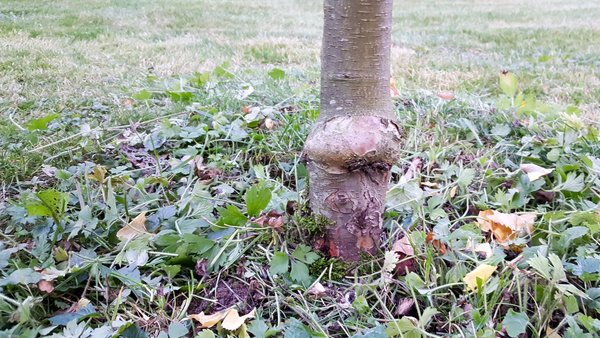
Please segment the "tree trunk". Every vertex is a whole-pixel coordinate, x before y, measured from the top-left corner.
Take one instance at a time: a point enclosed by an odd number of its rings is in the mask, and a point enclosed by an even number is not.
[[[362,252],[375,253],[379,244],[382,231],[382,219],[390,169],[399,156],[400,132],[390,98],[390,56],[392,9],[392,0],[324,0],[324,28],[321,58],[322,65],[321,86],[321,109],[320,116],[307,139],[304,150],[309,172],[309,198],[312,211],[328,218],[332,223],[326,234],[326,244],[329,255],[352,261],[358,260]]]

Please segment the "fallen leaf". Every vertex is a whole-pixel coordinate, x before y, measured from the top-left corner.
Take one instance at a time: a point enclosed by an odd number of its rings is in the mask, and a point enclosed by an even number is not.
[[[410,166],[405,173],[402,178],[406,181],[408,181],[412,179],[415,175],[421,171],[423,165],[423,161],[420,157],[415,157],[411,162]]]
[[[282,231],[284,223],[284,219],[283,214],[278,212],[274,210],[272,210],[267,213],[262,215],[256,219],[252,220],[252,222],[261,226],[268,226],[277,231]]]
[[[424,186],[431,188],[435,188],[436,189],[440,187],[439,184],[440,183],[432,182],[428,182],[425,181],[421,182],[421,185]]]
[[[199,314],[193,314],[188,316],[189,318],[197,321],[201,324],[201,328],[209,328],[215,325],[221,321],[228,313],[231,309],[227,309],[215,313],[211,315],[205,315],[203,311]]]
[[[533,164],[521,164],[520,169],[522,171],[526,174],[529,180],[530,181],[534,181],[540,178],[553,172],[555,170],[553,169],[546,169],[537,165]]]
[[[398,255],[398,260],[395,266],[394,271],[395,276],[402,276],[408,273],[416,270],[416,263],[414,255],[414,250],[407,236],[405,236],[393,243],[392,247],[392,251]]]
[[[42,291],[47,293],[51,293],[54,289],[54,286],[52,281],[43,280],[43,279],[38,282],[38,289]]]
[[[492,210],[479,211],[478,224],[482,231],[487,232],[492,232],[497,242],[502,243],[522,235],[529,234],[533,231],[536,215],[532,213],[525,213],[520,215],[503,213]]]
[[[414,306],[415,302],[412,298],[401,298],[398,303],[398,305],[393,313],[397,316],[404,316],[408,314]]]
[[[222,327],[227,330],[232,331],[236,330],[244,324],[246,320],[251,318],[255,318],[255,309],[254,309],[246,315],[240,316],[236,309],[231,309],[224,318],[222,322]]]
[[[275,124],[275,123],[272,119],[267,117],[267,118],[264,119],[263,124],[268,130],[272,130],[274,128]]]
[[[484,284],[491,276],[495,272],[498,267],[486,264],[482,264],[472,271],[466,274],[463,280],[469,290],[475,290],[477,287],[477,278],[481,279]]]
[[[412,246],[408,237],[406,236],[405,236],[393,243],[392,248],[393,251],[405,254],[405,255],[410,256],[414,255],[414,250]]]
[[[438,240],[437,239],[433,239],[433,232],[429,232],[426,237],[426,241],[427,243],[431,243],[435,249],[437,249],[442,255],[446,254],[447,250],[445,244]]]
[[[439,91],[437,94],[437,96],[443,100],[449,101],[454,99],[455,97],[455,96],[452,92],[446,91]]]
[[[450,198],[456,197],[455,196],[457,192],[458,186],[456,185],[452,187],[450,191]]]
[[[320,297],[325,295],[327,290],[320,282],[317,282],[311,286],[308,291],[308,293],[316,297]]]
[[[123,242],[132,240],[139,236],[143,234],[148,234],[147,230],[145,226],[146,216],[145,217],[146,212],[142,212],[136,217],[132,221],[117,232],[116,236]]]

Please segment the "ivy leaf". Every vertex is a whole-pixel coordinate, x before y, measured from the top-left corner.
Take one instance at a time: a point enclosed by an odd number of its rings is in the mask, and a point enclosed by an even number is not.
[[[246,203],[247,211],[250,216],[259,216],[260,212],[266,208],[272,197],[270,189],[266,187],[262,187],[255,185],[246,191],[245,198]]]
[[[269,271],[271,275],[277,275],[286,273],[288,271],[289,263],[289,259],[288,255],[282,252],[278,252],[274,254],[272,259],[270,265]]]
[[[509,308],[509,311],[505,317],[502,323],[510,337],[517,337],[521,334],[525,333],[528,322],[528,318],[526,314],[521,312],[516,312]]]

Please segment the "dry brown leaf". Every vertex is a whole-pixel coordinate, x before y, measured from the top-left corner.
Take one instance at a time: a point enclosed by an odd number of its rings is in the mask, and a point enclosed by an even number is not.
[[[442,255],[446,254],[447,250],[447,249],[444,243],[443,244],[440,240],[434,239],[433,238],[433,232],[429,232],[426,236],[426,242],[432,244],[434,248],[436,248]]]
[[[456,197],[455,196],[457,192],[458,186],[453,186],[450,191],[450,198]]]
[[[316,297],[320,297],[326,294],[327,289],[319,282],[317,282],[311,286],[308,291],[308,293]]]
[[[454,99],[455,97],[455,96],[452,92],[446,91],[439,91],[437,94],[437,96],[443,100],[449,101]]]
[[[481,279],[484,284],[491,276],[495,272],[498,267],[486,264],[482,264],[472,271],[466,274],[463,280],[469,290],[475,290],[477,287],[477,278]]]
[[[38,282],[38,289],[42,291],[47,293],[51,293],[54,289],[54,286],[52,281],[43,280],[43,279]]]
[[[414,254],[414,250],[407,236],[405,236],[393,243],[392,249],[393,251],[402,253],[408,256],[413,256]]]
[[[254,309],[246,315],[240,316],[236,309],[231,309],[227,314],[223,320],[221,325],[225,329],[230,331],[234,331],[241,327],[245,323],[246,319],[255,318],[255,309]]]
[[[437,188],[441,187],[439,185],[439,183],[433,182],[428,182],[424,181],[420,183],[422,184],[420,185],[424,186],[437,189]]]
[[[275,125],[274,121],[270,118],[266,117],[264,121],[264,125],[268,130],[272,130],[273,129]]]
[[[510,214],[499,212],[492,210],[479,211],[478,224],[482,231],[488,232],[492,232],[497,242],[502,243],[508,240],[512,240],[521,235],[529,234],[533,231],[536,215],[532,213],[519,214]]]
[[[546,169],[537,165],[533,164],[521,164],[520,169],[522,171],[526,174],[529,180],[530,181],[534,181],[540,178],[553,172],[555,170],[553,169]]]
[[[132,221],[117,232],[116,236],[123,242],[132,240],[139,236],[143,234],[148,234],[147,230],[145,226],[146,216],[145,217],[146,212],[145,211],[136,216]]]
[[[232,309],[227,309],[215,313],[211,315],[205,315],[203,311],[199,314],[193,314],[188,316],[189,318],[197,321],[201,324],[201,328],[209,328],[215,325],[221,321]]]

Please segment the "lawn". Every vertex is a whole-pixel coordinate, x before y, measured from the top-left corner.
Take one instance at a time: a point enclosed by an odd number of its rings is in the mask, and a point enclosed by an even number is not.
[[[319,51],[322,24],[321,1],[129,1],[33,1],[5,0],[0,3],[0,295],[0,337],[268,337],[597,337],[600,333],[600,131],[600,3],[592,0],[576,1],[395,1],[392,57],[395,108],[404,128],[403,157],[394,167],[388,195],[384,237],[379,254],[351,264],[328,258],[317,247],[327,221],[310,214],[306,204],[307,176],[301,154],[302,144],[318,112]]]

